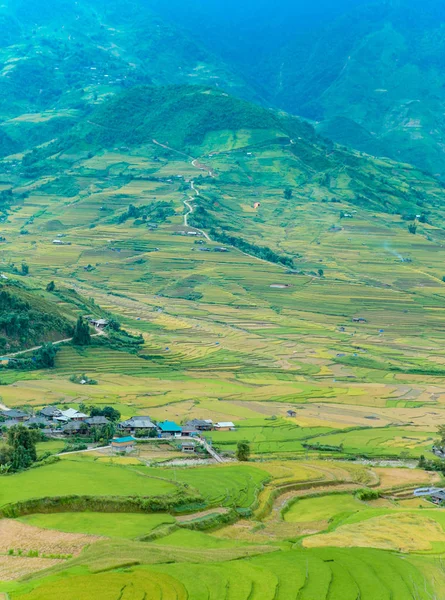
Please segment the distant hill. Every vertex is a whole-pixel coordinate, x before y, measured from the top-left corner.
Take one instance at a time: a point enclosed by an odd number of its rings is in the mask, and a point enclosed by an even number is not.
[[[241,2],[214,0],[206,3],[195,0],[190,2],[150,0],[150,4],[168,21],[175,24],[181,23],[210,50],[243,75],[245,81],[273,106],[321,123],[327,121],[323,131],[337,141],[365,151],[416,164],[434,174],[445,176],[445,85],[443,24],[445,20],[445,4],[440,0],[429,0],[423,3],[416,0],[359,0],[332,2],[317,0],[312,3],[287,3],[278,10],[269,2],[257,2],[253,11],[251,0]]]
[[[442,201],[442,188],[435,180],[408,165],[380,159],[348,149],[320,136],[310,124],[287,114],[266,109],[231,96],[217,89],[194,86],[173,86],[163,87],[141,86],[113,97],[81,120],[71,130],[49,144],[25,154],[17,170],[18,182],[33,180],[33,189],[44,195],[54,195],[56,205],[63,198],[85,197],[90,194],[90,181],[83,175],[93,176],[102,190],[128,188],[132,179],[145,178],[163,181],[172,177],[171,169],[162,174],[162,166],[174,160],[190,163],[194,159],[212,166],[203,168],[201,177],[212,192],[201,199],[200,208],[193,216],[195,226],[222,231],[239,231],[244,236],[249,236],[239,218],[243,196],[262,195],[262,189],[273,189],[280,226],[284,228],[292,221],[298,203],[316,202],[345,205],[338,209],[338,214],[358,208],[403,216],[407,220],[413,220],[418,213],[436,212]],[[101,157],[108,152],[117,153],[120,166],[116,170]],[[135,156],[144,157],[150,167],[133,169],[124,167],[135,162]],[[98,213],[96,222],[115,223],[117,219],[103,210]],[[224,199],[232,196],[232,186],[238,187],[234,205],[228,206]],[[122,194],[122,210],[130,204],[127,194]],[[286,188],[292,189],[291,198],[284,200],[283,193]],[[353,123],[345,122],[352,132],[360,128]],[[95,164],[101,164],[100,175],[91,168]],[[215,168],[215,176],[208,176],[208,170]],[[274,224],[277,218],[271,214]]]
[[[371,152],[377,152],[395,159],[414,163],[435,174],[445,177],[445,85],[443,23],[445,19],[445,4],[437,0],[420,3],[416,0],[398,0],[393,2],[373,2],[355,9],[317,31],[304,32],[296,35],[293,40],[277,51],[262,71],[258,69],[255,74],[262,86],[269,84],[270,101],[293,113],[302,115],[316,121],[329,121],[326,131],[335,140]],[[359,127],[353,128],[337,118],[354,121]]]
[[[224,61],[208,51],[190,34],[173,24],[166,23],[141,0],[129,3],[118,0],[107,2],[101,0],[55,1],[50,4],[43,0],[7,0],[0,8],[0,117],[13,117],[23,113],[45,110],[49,108],[61,109],[70,108],[85,109],[117,91],[142,83],[152,83],[158,85],[189,82],[222,85],[254,98],[254,94]]]
[[[216,131],[267,130],[270,137],[279,136],[304,136],[308,138],[316,137],[313,128],[298,119],[282,113],[278,113],[239,99],[217,89],[192,86],[178,86],[156,87],[145,86],[132,89],[119,95],[102,105],[72,131],[73,138],[77,137],[89,145],[94,146],[110,147],[117,144],[135,146],[156,141],[166,143],[179,150],[201,146],[207,134]]]

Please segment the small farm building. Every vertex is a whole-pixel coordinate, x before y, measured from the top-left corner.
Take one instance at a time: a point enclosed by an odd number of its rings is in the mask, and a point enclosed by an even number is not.
[[[288,417],[292,417],[292,418],[296,417],[297,414],[296,411],[295,411],[291,409],[287,411],[287,415]]]
[[[97,328],[102,329],[108,325],[109,321],[105,319],[94,319],[90,321],[93,326]]]
[[[220,431],[227,431],[234,430],[235,428],[235,426],[233,422],[222,422],[214,424],[215,430]]]
[[[431,495],[430,498],[433,503],[437,505],[441,505],[445,503],[445,490],[436,490],[438,491],[434,491]]]
[[[135,447],[136,441],[132,436],[125,436],[127,437],[117,438],[113,439],[111,443],[112,451],[115,452],[129,452],[133,451]]]
[[[182,443],[181,448],[183,453],[194,453],[196,448],[195,443],[191,441],[187,441]]]

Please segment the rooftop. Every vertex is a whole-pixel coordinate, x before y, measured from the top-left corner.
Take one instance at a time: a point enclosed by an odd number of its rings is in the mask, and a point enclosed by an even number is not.
[[[131,436],[125,436],[127,437],[116,438],[112,440],[112,443],[127,443],[136,442],[135,438],[134,438]]]
[[[160,431],[166,431],[166,432],[170,431],[177,432],[181,432],[182,428],[174,422],[170,421],[164,421],[163,423],[159,423],[158,427],[162,430]]]

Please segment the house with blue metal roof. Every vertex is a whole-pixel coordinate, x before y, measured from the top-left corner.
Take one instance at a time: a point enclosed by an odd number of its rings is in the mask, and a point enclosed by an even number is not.
[[[133,451],[135,448],[136,443],[136,439],[131,436],[125,436],[127,437],[114,438],[111,443],[111,447],[113,452],[125,452],[127,453]]]
[[[182,428],[173,421],[165,421],[158,424],[158,428],[161,437],[180,437],[182,433]]]

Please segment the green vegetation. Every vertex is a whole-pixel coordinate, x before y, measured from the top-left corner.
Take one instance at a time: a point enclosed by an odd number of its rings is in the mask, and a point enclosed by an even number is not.
[[[42,342],[55,340],[59,336],[67,336],[71,334],[72,330],[70,323],[48,302],[44,302],[19,285],[2,285],[0,292],[0,352],[12,351],[34,346]]]
[[[107,598],[279,600],[430,600],[444,597],[445,518],[441,509],[411,494],[417,486],[440,486],[443,461],[431,454],[445,409],[441,385],[444,373],[443,184],[418,168],[336,146],[298,118],[238,99],[223,90],[237,88],[237,79],[185,34],[169,28],[137,1],[128,6],[79,1],[74,10],[69,1],[25,15],[9,2],[4,9],[1,84],[0,117],[2,253],[0,324],[3,337],[0,404],[34,413],[49,405],[106,417],[111,423],[83,435],[28,444],[32,434],[16,436],[0,455],[7,458],[0,484],[1,539],[12,540],[0,548],[0,588],[12,599]],[[235,430],[202,432],[228,462],[220,465],[182,451],[182,440],[139,439],[133,452],[115,455],[109,447],[81,453],[93,439],[104,444],[121,432],[116,423],[133,416],[185,424],[194,419],[235,423]],[[44,546],[52,536],[61,544],[79,541],[83,549],[55,549],[52,563]],[[105,319],[109,323],[94,336],[89,319]],[[394,459],[393,468],[375,466],[380,459]],[[33,352],[8,356],[37,346]],[[284,69],[283,84],[292,76]]]
[[[89,330],[89,326],[87,322],[85,322],[83,318],[79,315],[73,334],[72,343],[77,346],[88,346],[91,342],[91,336]]]
[[[35,514],[20,518],[22,522],[42,528],[77,533],[83,533],[95,535],[102,535],[111,537],[134,538],[140,537],[149,533],[162,525],[174,523],[174,518],[168,514],[128,514],[81,512],[83,513],[63,513],[55,514]]]

